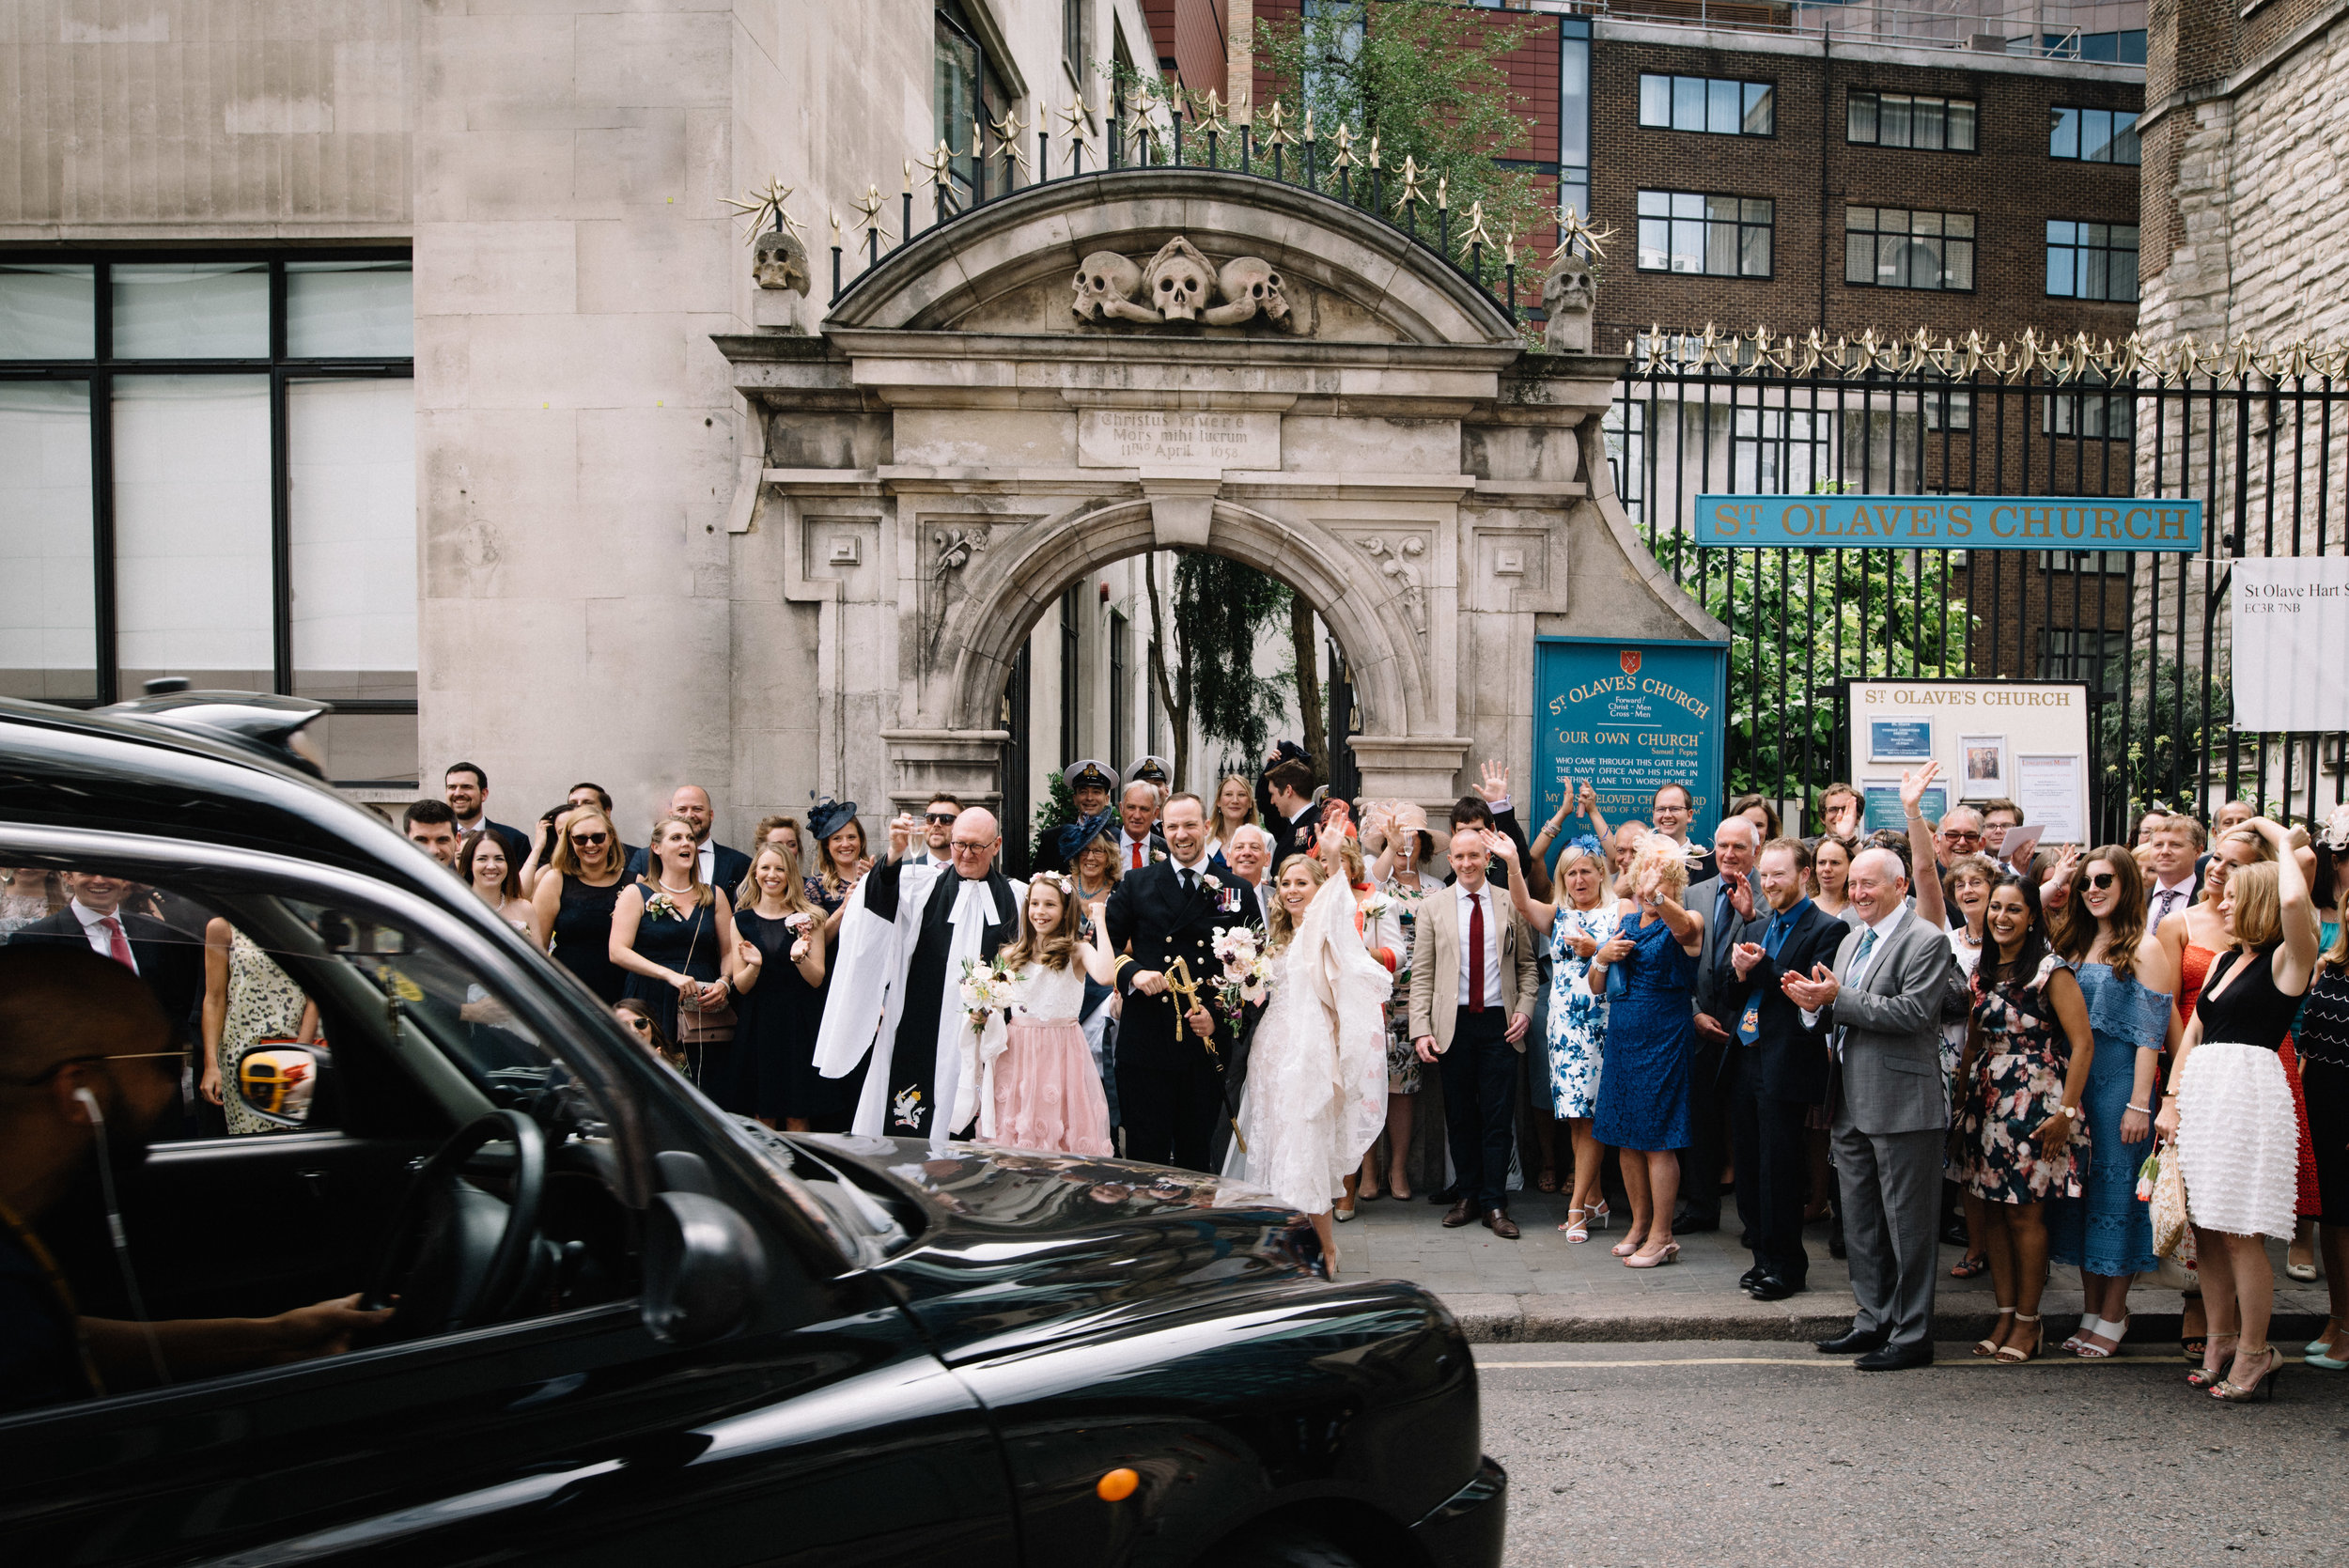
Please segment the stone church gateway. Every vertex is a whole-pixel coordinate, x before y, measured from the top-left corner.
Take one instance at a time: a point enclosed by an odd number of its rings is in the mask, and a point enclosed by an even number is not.
[[[1599,428],[1621,360],[1531,350],[1492,295],[1385,224],[1325,195],[1232,171],[1154,167],[1056,179],[928,229],[850,281],[814,332],[765,331],[716,338],[767,444],[729,514],[737,598],[732,718],[737,778],[797,774],[878,807],[915,808],[937,788],[991,803],[1004,795],[1004,691],[1022,644],[1069,586],[1143,551],[1208,550],[1270,573],[1306,596],[1346,655],[1361,722],[1351,742],[1365,794],[1418,800],[1440,819],[1477,759],[1531,755],[1533,641],[1538,634],[1710,639],[1724,633],[1656,567],[1614,496]],[[815,699],[780,690],[775,675],[814,656]]]

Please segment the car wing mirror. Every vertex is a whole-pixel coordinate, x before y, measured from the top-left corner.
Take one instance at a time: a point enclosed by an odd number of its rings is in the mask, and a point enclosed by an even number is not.
[[[768,1274],[765,1249],[758,1233],[731,1206],[713,1197],[692,1191],[666,1191],[654,1196],[647,1215],[644,1245],[643,1322],[654,1337],[673,1345],[699,1344],[728,1335],[745,1325]]]
[[[306,1045],[288,1038],[258,1039],[240,1051],[234,1065],[235,1093],[248,1110],[275,1128],[301,1129],[308,1125],[319,1080],[329,1058],[323,1042]]]

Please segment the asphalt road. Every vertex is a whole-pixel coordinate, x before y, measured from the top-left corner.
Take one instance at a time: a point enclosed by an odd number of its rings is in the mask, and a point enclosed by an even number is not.
[[[2327,1374],[2299,1364],[2293,1341],[2273,1404],[2223,1405],[2184,1385],[2185,1362],[2149,1351],[2097,1365],[2064,1356],[2014,1368],[1974,1361],[1964,1345],[1944,1345],[1933,1369],[1864,1375],[1802,1343],[1707,1342],[1633,1344],[1479,1344],[1486,1447],[1511,1473],[1507,1563],[1513,1568],[1766,1568],[1778,1564],[2078,1564],[2088,1568],[2188,1568],[2200,1564],[2338,1564],[2349,1560],[2349,1374]]]

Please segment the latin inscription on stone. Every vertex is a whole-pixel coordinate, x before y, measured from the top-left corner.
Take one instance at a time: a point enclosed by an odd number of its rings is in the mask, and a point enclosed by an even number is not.
[[[1174,466],[1269,472],[1280,468],[1280,415],[1269,412],[1096,409],[1080,412],[1080,462],[1084,466],[1119,467]]]

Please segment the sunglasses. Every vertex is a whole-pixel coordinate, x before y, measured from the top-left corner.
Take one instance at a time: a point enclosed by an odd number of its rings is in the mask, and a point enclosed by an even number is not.
[[[1980,841],[1983,835],[1980,831],[1965,830],[1945,830],[1943,836],[1954,842]]]
[[[628,1027],[640,1033],[650,1033],[651,1020],[640,1016],[630,1016],[627,1020]]]
[[[957,815],[950,813],[928,813],[925,818],[928,824],[951,826],[957,819]]]
[[[2090,890],[2101,892],[2108,890],[2114,886],[2117,880],[2117,875],[2113,873],[2090,874],[2086,878],[2086,885]]]
[[[601,832],[579,833],[570,835],[570,842],[576,846],[601,846],[609,843],[609,834]]]

